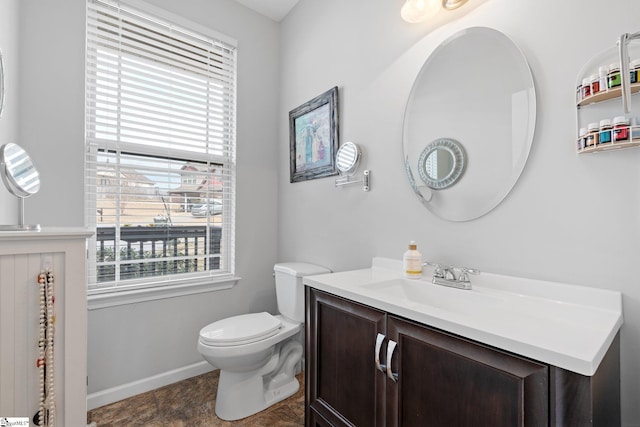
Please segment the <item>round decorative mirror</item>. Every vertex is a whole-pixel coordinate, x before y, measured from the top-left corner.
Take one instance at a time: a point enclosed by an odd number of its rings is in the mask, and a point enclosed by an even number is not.
[[[510,192],[525,166],[533,139],[536,114],[536,100],[533,78],[525,57],[515,44],[504,34],[496,30],[483,27],[472,27],[458,32],[447,38],[431,53],[417,76],[407,103],[403,128],[403,150],[407,177],[415,193],[431,212],[444,219],[454,221],[466,221],[481,217],[497,206]]]
[[[356,170],[357,169],[361,154],[359,147],[354,142],[345,142],[338,150],[336,154],[336,166],[340,174],[340,175],[347,176],[353,175]]]
[[[429,187],[433,189],[442,189],[450,187],[458,181],[463,174],[466,164],[466,160],[463,147],[455,140],[443,138],[432,142],[421,152],[418,162],[418,168],[419,174],[423,182]]]
[[[4,105],[4,93],[5,89],[4,80],[4,67],[2,53],[0,50],[0,118],[2,115],[2,113]]]
[[[13,194],[22,198],[28,197],[37,193],[40,187],[40,181],[38,172],[26,151],[16,144],[12,143],[7,143],[0,147],[0,171],[3,180],[8,190]]]
[[[29,230],[40,229],[39,225],[24,225],[24,198],[34,195],[40,190],[40,181],[39,174],[36,168],[28,154],[23,148],[16,144],[12,143],[8,143],[0,146],[0,174],[5,185],[10,193],[20,198],[19,224],[16,226],[2,226],[0,229],[5,230]]]

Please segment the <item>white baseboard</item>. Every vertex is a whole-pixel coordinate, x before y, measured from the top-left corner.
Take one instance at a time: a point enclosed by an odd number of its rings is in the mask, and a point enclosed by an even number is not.
[[[209,372],[216,369],[206,361],[202,361],[197,363],[139,380],[87,395],[87,410],[91,410],[112,403],[146,392],[189,378]]]

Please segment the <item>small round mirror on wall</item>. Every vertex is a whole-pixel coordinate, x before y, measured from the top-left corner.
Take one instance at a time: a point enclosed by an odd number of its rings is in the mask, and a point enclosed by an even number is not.
[[[356,173],[362,156],[362,151],[358,144],[351,142],[346,142],[340,146],[335,156],[335,165],[341,177],[335,180],[335,186],[340,187],[353,184],[362,183],[364,192],[370,191],[370,170],[364,170],[362,177],[362,179],[352,179],[352,176]]]
[[[354,142],[345,142],[338,150],[336,157],[336,166],[340,174],[344,176],[350,176],[354,174],[358,166],[361,155],[360,149]]]
[[[40,230],[39,225],[24,225],[24,199],[37,193],[40,188],[40,176],[35,166],[27,152],[17,144],[12,143],[8,143],[0,146],[0,174],[5,185],[9,192],[20,199],[19,225],[0,226],[0,230]]]
[[[406,107],[403,126],[403,151],[407,178],[415,193],[426,207],[438,217],[452,221],[466,221],[481,217],[496,207],[510,192],[525,166],[533,139],[536,117],[536,97],[533,78],[525,57],[512,40],[499,31],[484,27],[471,27],[444,38],[442,42],[430,53],[414,83]]]

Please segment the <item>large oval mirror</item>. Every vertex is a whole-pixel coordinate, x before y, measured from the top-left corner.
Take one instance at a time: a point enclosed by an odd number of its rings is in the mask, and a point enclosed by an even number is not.
[[[403,144],[406,173],[412,188],[428,209],[441,218],[453,221],[466,221],[480,217],[495,208],[511,190],[521,173],[527,160],[534,135],[536,112],[536,102],[533,78],[525,57],[515,44],[504,34],[496,30],[483,27],[473,27],[458,32],[441,43],[428,58],[419,73],[410,95],[404,117]],[[430,165],[430,143],[445,140],[455,141],[462,150],[464,165],[452,183],[446,180],[452,176],[439,174],[454,171],[453,165],[434,175],[425,169]],[[455,159],[451,151],[439,148],[436,160],[446,163]]]

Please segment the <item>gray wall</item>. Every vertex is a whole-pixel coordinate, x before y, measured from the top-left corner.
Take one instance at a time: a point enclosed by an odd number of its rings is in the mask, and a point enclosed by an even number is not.
[[[276,260],[277,223],[277,154],[275,150],[278,124],[279,84],[279,67],[278,24],[228,0],[194,0],[186,1],[155,0],[147,2],[238,40],[237,212],[236,239],[237,273],[242,279],[233,289],[190,296],[89,311],[89,344],[88,355],[89,393],[102,391],[202,361],[196,347],[199,328],[211,322],[231,315],[255,311],[276,311],[275,292],[271,270]],[[45,1],[23,0],[19,2],[21,18],[20,111],[20,143],[30,151],[41,173],[43,181],[41,192],[28,201],[28,221],[40,223],[44,226],[80,226],[84,224],[83,156],[84,132],[84,70],[85,0]],[[1,203],[0,214],[5,215],[8,209]],[[0,202],[8,197],[0,192]]]
[[[45,226],[82,226],[84,222],[83,154],[84,134],[84,75],[85,3],[81,0],[66,0],[62,2],[45,2],[29,0],[19,2],[20,12],[20,106],[19,123],[20,143],[31,155],[41,175],[41,188],[39,193],[25,201],[25,217],[27,223],[39,223]]]
[[[18,131],[18,114],[19,104],[18,87],[19,83],[18,36],[18,8],[19,0],[3,0],[0,4],[0,49],[2,53],[4,66],[5,102],[3,113],[0,117],[0,145],[11,142],[19,144]],[[0,184],[0,224],[16,224],[18,219],[17,209],[17,199],[8,192],[3,184]]]
[[[625,425],[640,425],[640,294],[636,260],[640,253],[639,177],[640,151],[632,150],[585,156],[575,155],[576,122],[575,83],[581,68],[595,55],[613,46],[620,33],[639,31],[640,2],[629,0],[566,0],[493,0],[474,2],[448,16],[449,22],[435,29],[430,23],[411,25],[400,20],[399,11],[403,1],[335,0],[302,0],[281,25],[281,91],[279,159],[279,234],[278,253],[281,258],[316,262],[338,271],[368,266],[373,255],[400,259],[409,240],[416,240],[425,259],[479,268],[480,270],[623,291],[625,324],[622,330],[622,381],[623,417]],[[404,175],[401,143],[403,112],[414,78],[434,46],[433,40],[440,40],[462,28],[472,26],[491,26],[509,35],[528,58],[537,87],[538,98],[537,125],[531,156],[519,181],[505,201],[486,216],[467,223],[452,223],[435,218],[414,196]],[[335,85],[340,89],[341,141],[356,141],[364,146],[366,167],[372,171],[371,193],[364,193],[358,186],[335,189],[332,178],[289,184],[287,112]],[[615,18],[603,15],[603,11],[616,9]],[[465,64],[473,73],[473,63]]]

